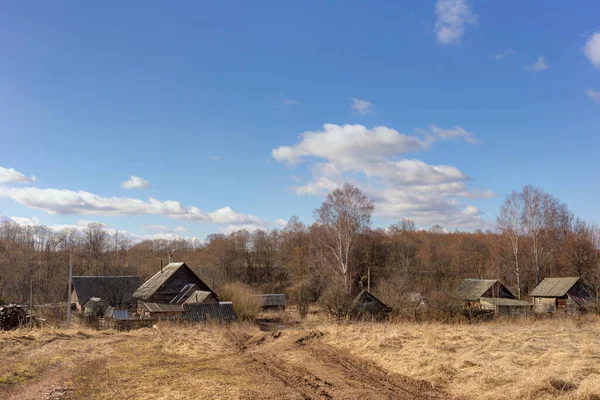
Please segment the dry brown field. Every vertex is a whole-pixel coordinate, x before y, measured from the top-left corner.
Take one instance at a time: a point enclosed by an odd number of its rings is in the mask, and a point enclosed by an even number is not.
[[[79,329],[0,332],[0,399],[323,399],[569,399],[600,400],[600,319],[591,317],[538,320],[497,321],[475,324],[399,323],[343,323],[320,320],[313,316],[307,321],[274,331],[264,332],[251,323],[236,323],[229,326],[184,326],[160,324],[153,328],[125,333]]]

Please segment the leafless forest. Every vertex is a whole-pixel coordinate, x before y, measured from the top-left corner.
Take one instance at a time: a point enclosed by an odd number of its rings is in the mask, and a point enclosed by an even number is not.
[[[320,300],[332,298],[345,289],[349,291],[370,273],[372,291],[392,307],[401,303],[407,292],[421,292],[434,300],[440,298],[464,278],[500,278],[520,297],[524,297],[545,276],[580,276],[597,291],[600,287],[599,232],[597,227],[577,218],[564,203],[539,188],[528,186],[507,196],[497,216],[497,229],[493,231],[449,232],[437,225],[427,230],[418,230],[410,219],[403,219],[385,229],[372,229],[370,219],[374,204],[355,187],[347,185],[330,194],[321,207],[315,210],[315,223],[308,226],[293,216],[283,230],[247,232],[243,230],[227,234],[212,234],[203,242],[153,240],[135,243],[119,233],[111,234],[100,224],[91,223],[85,229],[56,232],[44,226],[22,226],[8,221],[0,225],[0,300],[14,302],[28,301],[31,278],[34,286],[34,301],[38,304],[66,301],[69,254],[73,251],[74,275],[140,275],[143,281],[159,270],[161,260],[166,263],[169,250],[176,248],[175,259],[191,265],[207,283],[217,289],[228,283],[239,282],[253,287],[259,293],[287,293],[292,302],[301,307]]]

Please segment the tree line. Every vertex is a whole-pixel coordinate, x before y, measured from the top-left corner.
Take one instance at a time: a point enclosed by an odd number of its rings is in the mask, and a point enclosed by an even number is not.
[[[228,234],[212,234],[203,242],[184,240],[151,240],[135,243],[119,232],[109,233],[103,225],[91,222],[83,231],[74,230],[54,231],[44,226],[25,226],[10,222],[0,223],[0,301],[23,302],[28,300],[30,280],[33,280],[36,304],[66,301],[69,254],[73,255],[74,275],[139,275],[144,281],[159,270],[161,261],[167,263],[169,250],[175,249],[175,261],[186,261],[215,290],[233,282],[244,284],[264,293],[286,293],[303,311],[313,302],[322,301],[334,310],[344,306],[354,293],[368,285],[379,298],[393,307],[403,304],[407,293],[420,293],[431,298],[443,298],[464,278],[499,278],[520,298],[524,298],[546,276],[579,276],[600,293],[600,228],[576,217],[563,202],[538,187],[527,186],[508,195],[499,211],[496,231],[448,232],[436,225],[428,230],[417,229],[414,221],[403,219],[384,229],[371,227],[371,218],[374,208],[372,201],[355,186],[347,184],[330,193],[314,214],[316,221],[307,226],[294,215],[283,229],[247,231],[241,230]]]

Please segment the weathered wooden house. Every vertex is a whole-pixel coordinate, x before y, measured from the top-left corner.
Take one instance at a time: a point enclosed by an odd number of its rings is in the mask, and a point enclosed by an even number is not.
[[[525,301],[519,300],[498,280],[482,279],[464,279],[457,288],[456,292],[460,299],[464,301],[464,306],[466,310],[487,310],[491,312],[495,315],[526,315],[530,310],[531,304]]]
[[[72,292],[71,303],[75,305],[76,310],[80,311],[84,311],[86,303],[92,298],[99,298],[111,306],[121,308],[129,308],[134,306],[133,294],[141,284],[141,279],[137,276],[74,276],[72,279]]]
[[[363,289],[353,300],[350,315],[353,318],[370,318],[380,320],[385,319],[392,310],[386,305],[369,292]]]
[[[286,306],[287,302],[286,298],[284,294],[263,294],[259,295],[254,295],[260,298],[262,302],[262,310],[267,311],[285,311]]]
[[[530,294],[533,300],[533,308],[535,313],[541,314],[561,312],[569,314],[576,314],[584,312],[587,304],[592,298],[591,290],[577,277],[565,277],[563,278],[545,278]]]
[[[182,304],[193,294],[198,290],[211,293],[218,300],[216,293],[197,276],[189,266],[182,262],[168,264],[142,285],[133,293],[133,298],[138,302],[138,312],[141,312],[141,303],[147,303],[170,304],[177,305]]]

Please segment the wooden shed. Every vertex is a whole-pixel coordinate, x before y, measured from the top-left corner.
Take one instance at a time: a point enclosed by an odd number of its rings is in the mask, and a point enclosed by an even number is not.
[[[142,318],[145,318],[157,320],[167,320],[182,319],[183,317],[184,309],[183,305],[178,304],[160,303],[142,302],[138,302],[138,312]]]
[[[460,299],[464,301],[464,306],[466,310],[483,310],[492,311],[494,315],[526,315],[529,311],[531,307],[530,303],[517,299],[499,280],[485,279],[464,279],[457,288],[456,291]]]
[[[579,277],[565,277],[561,278],[545,278],[530,294],[533,300],[533,308],[535,313],[542,314],[561,312],[569,314],[576,314],[584,312],[586,305],[592,298],[591,290],[585,285]]]
[[[121,308],[128,308],[134,306],[133,294],[141,284],[141,280],[139,276],[74,276],[72,279],[72,293],[71,302],[75,304],[76,310],[84,312],[85,304],[92,298],[99,298],[111,306]]]
[[[187,300],[193,293],[199,290],[205,292],[209,292],[218,300],[216,293],[207,285],[193,272],[191,268],[181,261],[180,263],[171,263],[163,268],[147,281],[133,293],[133,298],[137,300],[138,304],[138,312],[141,312],[141,303],[157,303],[162,304],[174,302],[174,305],[181,304]]]
[[[366,317],[380,320],[386,318],[391,311],[391,308],[386,305],[369,292],[364,290],[357,295],[353,301],[350,316],[354,318],[364,318]]]
[[[285,311],[286,306],[287,302],[286,298],[284,294],[263,294],[259,295],[255,295],[255,297],[259,297],[262,302],[262,309],[265,311]]]

